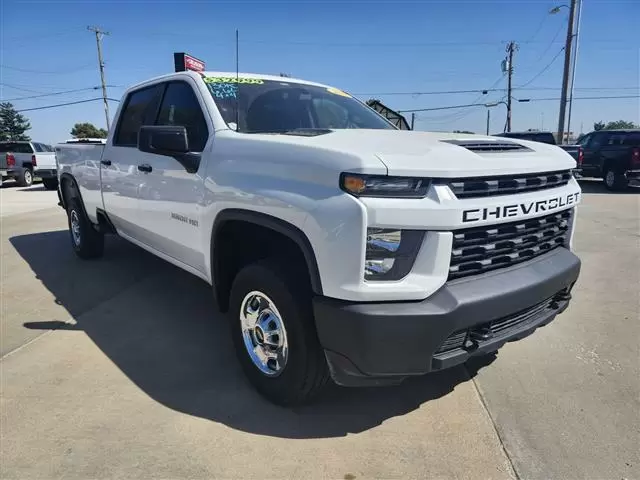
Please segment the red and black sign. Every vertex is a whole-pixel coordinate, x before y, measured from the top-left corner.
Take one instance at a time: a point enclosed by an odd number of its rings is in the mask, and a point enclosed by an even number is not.
[[[205,62],[183,52],[178,53],[174,53],[174,61],[175,71],[178,72],[185,71],[189,70],[197,72],[201,72],[205,71]]]

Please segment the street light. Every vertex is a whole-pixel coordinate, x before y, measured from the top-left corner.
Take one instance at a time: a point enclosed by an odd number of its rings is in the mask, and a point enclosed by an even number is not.
[[[508,107],[507,103],[504,101],[499,101],[497,102],[487,103],[484,105],[487,109],[486,130],[486,135],[489,135],[490,123],[490,108],[493,107],[497,106],[500,104],[502,104]]]
[[[562,5],[556,6],[549,11],[549,14],[555,14],[559,13],[561,8],[563,8],[563,7],[568,9],[571,8],[567,5],[563,4]]]

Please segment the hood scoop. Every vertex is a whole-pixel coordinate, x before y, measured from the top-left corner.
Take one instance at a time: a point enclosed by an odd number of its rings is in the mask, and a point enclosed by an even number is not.
[[[495,152],[530,151],[534,151],[529,148],[513,142],[495,141],[459,140],[442,140],[442,142],[462,147],[474,152]]]

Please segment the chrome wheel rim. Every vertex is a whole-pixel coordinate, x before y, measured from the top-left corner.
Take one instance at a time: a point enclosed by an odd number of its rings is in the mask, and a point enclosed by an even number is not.
[[[288,341],[286,331],[282,317],[274,303],[267,295],[258,291],[252,291],[245,296],[241,304],[240,318],[243,340],[248,354],[253,364],[265,375],[272,377],[280,375],[286,366],[288,358]]]
[[[607,171],[605,179],[606,184],[609,186],[613,186],[615,181],[615,175],[613,171]]]
[[[80,246],[81,239],[80,224],[79,218],[77,212],[73,209],[70,214],[72,238],[76,246]]]
[[[31,184],[32,182],[32,176],[30,171],[29,170],[25,170],[24,175],[24,180],[26,184]]]

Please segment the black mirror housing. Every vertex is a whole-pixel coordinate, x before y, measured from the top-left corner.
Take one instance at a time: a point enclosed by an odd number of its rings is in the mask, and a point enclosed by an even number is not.
[[[138,149],[143,152],[173,157],[190,173],[196,173],[198,169],[200,161],[200,154],[189,153],[189,145],[187,131],[184,126],[178,126],[169,125],[165,126],[141,126],[138,135]]]
[[[172,156],[178,154],[183,154],[189,151],[187,132],[185,126],[142,126],[139,131],[138,138],[138,149],[144,152]]]

